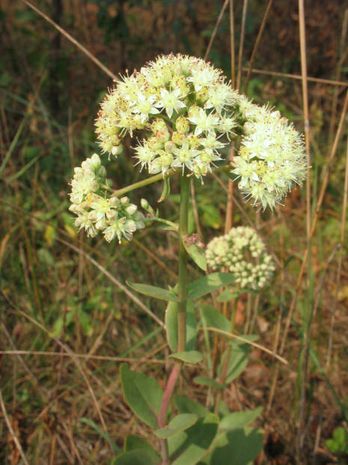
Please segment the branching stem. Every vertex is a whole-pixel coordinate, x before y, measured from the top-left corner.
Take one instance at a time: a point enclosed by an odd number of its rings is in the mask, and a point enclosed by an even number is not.
[[[157,182],[163,180],[164,177],[162,173],[160,173],[153,176],[149,177],[120,189],[114,191],[114,195],[119,196],[121,196],[127,193],[132,191],[146,186]],[[174,174],[176,172],[174,171],[169,171],[166,175],[166,176],[170,176]]]
[[[167,177],[171,177],[176,174],[180,173],[180,171],[173,169],[171,169],[164,175],[161,173],[154,175],[137,182],[131,184],[125,187],[120,189],[114,190],[107,186],[102,186],[106,189],[112,191],[115,196],[121,196],[127,194],[127,193],[149,185],[153,184],[162,180]],[[212,170],[212,174],[213,173],[227,172],[231,170],[231,165],[228,163]],[[188,178],[188,183],[190,178]],[[181,177],[184,178],[184,176]]]

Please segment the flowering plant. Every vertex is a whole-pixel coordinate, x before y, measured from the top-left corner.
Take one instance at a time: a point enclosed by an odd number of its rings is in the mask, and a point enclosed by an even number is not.
[[[181,55],[170,55],[160,57],[117,83],[104,99],[96,123],[96,131],[101,149],[112,158],[120,156],[129,142],[136,164],[154,176],[114,191],[97,154],[86,160],[75,171],[71,186],[71,210],[76,216],[75,225],[93,238],[100,231],[108,242],[116,238],[120,241],[132,239],[134,233],[145,226],[149,214],[154,221],[155,213],[145,198],[141,203],[144,214],[124,195],[161,179],[166,184],[173,175],[180,176],[180,202],[178,226],[165,220],[178,235],[179,250],[178,282],[174,288],[162,289],[148,284],[128,283],[135,291],[167,302],[164,324],[173,365],[163,389],[154,379],[131,370],[125,365],[121,367],[121,379],[125,399],[134,413],[153,430],[160,446],[160,456],[142,437],[125,441],[125,451],[114,460],[114,465],[170,465],[221,464],[226,462],[247,465],[256,457],[262,445],[261,434],[248,426],[260,413],[259,409],[231,414],[221,400],[221,393],[245,368],[252,339],[234,333],[234,311],[229,318],[212,305],[199,305],[200,319],[196,317],[195,307],[199,299],[217,291],[220,303],[226,301],[226,289],[234,288],[233,300],[248,289],[258,293],[269,282],[274,271],[273,261],[255,230],[245,227],[234,228],[224,236],[212,239],[205,250],[188,237],[188,213],[190,198],[190,180],[195,177],[201,180],[216,168],[222,168],[237,179],[244,195],[263,207],[274,208],[294,185],[302,182],[306,168],[302,139],[291,124],[270,108],[257,106],[231,88],[219,70],[200,59]],[[174,407],[172,399],[176,384],[184,365],[201,364],[205,360],[209,375],[195,378],[196,383],[209,387],[206,407],[184,397],[176,397]],[[210,352],[210,331],[228,339],[221,347],[221,360],[218,364]],[[187,267],[189,257],[205,272],[205,276],[190,282]],[[199,328],[204,331],[206,348],[205,356],[197,350]],[[233,143],[236,149],[233,165],[228,162],[228,148]]]

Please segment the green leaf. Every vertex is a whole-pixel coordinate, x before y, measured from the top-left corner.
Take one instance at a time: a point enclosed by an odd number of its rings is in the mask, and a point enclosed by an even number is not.
[[[223,290],[217,298],[218,303],[219,302],[227,302],[238,297],[239,296],[239,292],[231,292],[231,290],[227,289]]]
[[[165,314],[165,323],[168,345],[174,353],[177,349],[177,342],[178,322],[177,318],[178,306],[176,302],[169,302]],[[186,335],[187,339],[186,344],[186,350],[192,350],[196,347],[197,327],[197,323],[196,319],[194,306],[192,301],[188,301],[187,304],[186,327]]]
[[[199,416],[199,417],[203,417],[207,415],[209,413],[208,409],[199,403],[191,399],[186,396],[175,396],[174,401],[176,407],[180,413],[193,413]]]
[[[194,382],[197,384],[211,387],[215,389],[225,389],[226,387],[226,385],[218,382],[214,379],[204,376],[198,376],[194,378]]]
[[[208,203],[202,204],[202,202],[199,202],[200,208],[201,211],[202,209],[202,223],[206,226],[211,227],[215,229],[219,229],[222,223],[220,210],[210,202],[210,198]]]
[[[168,304],[165,313],[165,326],[168,344],[171,350],[174,352],[177,350],[177,343],[178,321],[177,323],[178,304],[175,302],[168,302]]]
[[[262,450],[263,438],[259,430],[246,431],[241,429],[237,429],[222,435],[217,444],[217,446],[214,450],[211,456],[210,465],[250,465]]]
[[[197,422],[198,418],[197,414],[184,413],[186,414],[180,414],[173,418],[166,427],[155,431],[156,436],[162,439],[167,439],[177,434],[186,430],[192,426]]]
[[[228,332],[230,331],[231,324],[225,316],[220,313],[217,309],[210,305],[203,305],[201,311],[202,309],[202,316],[204,323],[206,327],[212,327]]]
[[[229,414],[224,417],[220,422],[219,429],[225,431],[231,431],[236,429],[240,429],[245,427],[256,419],[262,412],[262,408],[258,406],[258,408],[251,410],[235,412]]]
[[[198,331],[198,326],[196,317],[195,313],[195,309],[193,301],[189,300],[187,301],[186,316],[186,350],[190,351],[196,349],[196,343]]]
[[[168,176],[163,178],[163,187],[161,195],[158,201],[158,203],[160,203],[164,201],[170,194],[171,190],[170,181],[170,177]]]
[[[190,299],[195,300],[218,289],[223,286],[231,284],[234,280],[234,275],[231,273],[212,273],[189,284],[188,287],[188,294]]]
[[[160,461],[160,457],[150,444],[143,438],[135,435],[131,435],[126,438],[124,445],[124,452],[141,451],[143,455],[148,461],[149,464],[157,465]],[[132,455],[122,459],[123,460],[127,460],[133,457],[136,454],[132,454]],[[125,462],[126,464],[129,462]],[[136,456],[137,457],[138,453]]]
[[[207,268],[207,265],[206,260],[205,253],[204,249],[200,247],[195,244],[188,244],[184,237],[183,241],[186,251],[199,268],[206,272]]]
[[[203,360],[203,356],[201,352],[197,351],[187,351],[183,352],[179,352],[171,354],[169,357],[183,362],[189,364],[196,364],[202,361]]]
[[[247,344],[234,341],[230,343],[231,350],[230,357],[228,354],[228,350],[224,353],[219,369],[219,376],[224,363],[225,357],[229,356],[229,361],[227,375],[226,380],[226,384],[230,383],[235,379],[243,372],[247,365],[250,351],[250,346]]]
[[[127,282],[128,286],[135,290],[135,291],[147,296],[166,301],[178,302],[179,300],[177,295],[172,291],[161,288],[155,286],[139,283]]]
[[[155,453],[148,450],[149,449],[141,448],[125,452],[120,455],[114,460],[113,459],[112,465],[159,465],[161,461],[160,457]]]
[[[331,438],[325,441],[325,445],[327,446],[330,451],[336,454],[348,454],[348,430],[342,427],[338,427],[334,430],[333,434]]]
[[[144,449],[144,448],[153,452],[155,452],[151,445],[142,437],[135,435],[129,435],[126,439],[124,443],[124,450],[125,452],[137,449]]]
[[[120,370],[123,393],[125,399],[132,411],[143,421],[153,429],[157,429],[157,418],[160,408],[163,394],[161,389],[155,380],[141,373],[137,373],[130,370],[127,365],[122,365]]]
[[[220,399],[217,406],[216,407],[215,413],[221,418],[222,418],[230,414],[231,412],[229,408],[226,403],[222,400]]]
[[[214,414],[209,414],[204,418],[199,419],[196,424],[185,431],[174,436],[168,439],[169,452],[172,465],[195,465],[205,456],[215,437],[218,429],[218,419]],[[220,465],[225,462],[223,460]]]

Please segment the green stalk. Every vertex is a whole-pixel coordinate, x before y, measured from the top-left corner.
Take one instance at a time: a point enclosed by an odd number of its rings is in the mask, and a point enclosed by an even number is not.
[[[177,351],[180,352],[185,351],[186,345],[186,317],[187,295],[187,262],[188,256],[184,244],[184,239],[188,232],[188,211],[190,191],[190,178],[181,175],[180,188],[180,202],[179,225],[179,262],[178,285],[179,306],[178,307],[178,342]]]
[[[161,181],[166,177],[171,177],[179,173],[179,171],[174,169],[170,169],[164,176],[162,172],[152,176],[151,176],[140,181],[138,181],[123,188],[115,190],[107,186],[103,186],[106,190],[112,191],[115,196],[121,196],[130,192],[138,189],[155,183]],[[228,164],[215,169],[212,172],[216,174],[218,173],[227,172],[231,169],[231,166]]]
[[[146,186],[157,182],[163,180],[164,177],[162,173],[160,173],[155,175],[134,183],[129,185],[125,187],[114,191],[114,195],[119,196],[121,196],[127,193],[132,191]],[[166,176],[170,176],[174,174],[174,171],[169,171]]]

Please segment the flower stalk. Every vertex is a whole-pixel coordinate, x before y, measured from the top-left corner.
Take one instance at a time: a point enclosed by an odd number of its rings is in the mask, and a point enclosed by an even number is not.
[[[117,196],[121,196],[125,194],[138,189],[152,184],[161,181],[164,177],[162,173],[161,173],[154,175],[137,182],[131,184],[123,188],[114,191],[113,193]],[[165,176],[171,176],[174,174],[176,170],[172,170],[167,172]]]
[[[184,244],[185,237],[188,232],[188,211],[190,192],[190,178],[182,175],[180,183],[180,202],[179,225],[179,263],[178,286],[179,305],[178,308],[178,342],[177,351],[180,352],[185,351],[186,343],[186,317],[187,295],[187,262],[188,256]]]
[[[190,193],[190,178],[183,175],[180,179],[180,199],[179,222],[179,261],[178,284],[178,294],[179,298],[178,311],[178,338],[177,351],[181,352],[185,351],[186,345],[186,318],[187,296],[187,262],[188,256],[184,244],[184,239],[188,232],[188,212]],[[158,418],[158,424],[161,429],[166,425],[166,420],[169,404],[175,388],[181,369],[181,363],[176,361],[167,381]],[[162,465],[169,465],[168,449],[166,440],[161,440]]]

